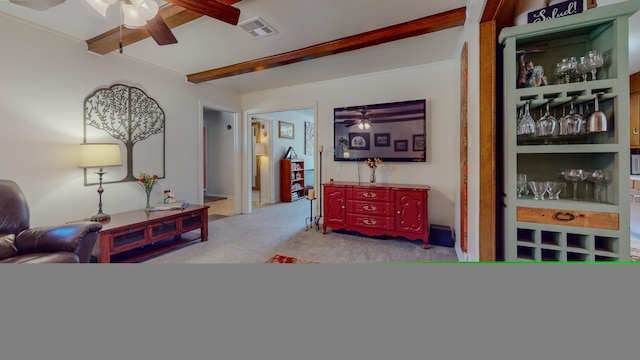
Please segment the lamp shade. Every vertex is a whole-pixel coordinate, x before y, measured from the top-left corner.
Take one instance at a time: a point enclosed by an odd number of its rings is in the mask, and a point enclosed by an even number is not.
[[[266,143],[257,143],[256,142],[254,151],[256,156],[261,155],[267,155]]]
[[[118,166],[122,164],[119,144],[111,143],[86,143],[81,145],[79,167],[85,168]]]

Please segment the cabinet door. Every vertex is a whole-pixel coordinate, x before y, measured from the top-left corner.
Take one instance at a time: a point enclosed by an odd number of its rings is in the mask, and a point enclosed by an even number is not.
[[[329,187],[325,187],[324,196],[325,201],[324,218],[325,216],[324,222],[327,224],[331,223],[334,224],[340,224],[344,225],[346,222],[346,188],[327,186]]]
[[[427,211],[427,199],[426,192],[405,190],[396,190],[395,195],[396,225],[395,230],[399,232],[418,233],[426,233],[428,216]]]

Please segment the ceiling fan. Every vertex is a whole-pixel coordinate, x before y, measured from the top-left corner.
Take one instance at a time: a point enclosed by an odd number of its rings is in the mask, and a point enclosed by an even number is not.
[[[119,2],[123,13],[124,21],[124,26],[133,29],[142,28],[146,29],[151,37],[155,40],[158,45],[164,45],[177,43],[177,40],[164,20],[158,13],[159,7],[156,0],[85,0],[97,11],[105,17],[109,7]],[[240,10],[225,3],[214,0],[165,0],[168,2],[194,12],[214,18],[233,25],[237,25],[239,18]],[[9,0],[10,2],[36,10],[43,11],[64,2],[66,0],[42,0],[38,1],[28,0]],[[227,1],[226,2],[234,3],[238,1]]]

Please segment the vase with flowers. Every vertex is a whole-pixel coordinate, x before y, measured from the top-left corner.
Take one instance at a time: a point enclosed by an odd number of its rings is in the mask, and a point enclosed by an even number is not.
[[[376,177],[375,172],[377,167],[382,163],[381,159],[376,157],[372,161],[369,157],[366,161],[367,166],[371,169],[370,182],[373,185],[376,181]]]
[[[145,210],[148,211],[150,210],[150,197],[152,190],[154,186],[159,180],[157,175],[151,175],[141,172],[140,172],[138,176],[138,181],[141,185],[146,193],[146,205]]]

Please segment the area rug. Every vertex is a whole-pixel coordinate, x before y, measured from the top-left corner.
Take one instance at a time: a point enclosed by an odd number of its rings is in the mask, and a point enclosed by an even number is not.
[[[204,198],[204,202],[209,202],[223,200],[227,199],[226,197],[214,196],[205,196]]]
[[[632,247],[630,253],[630,255],[631,261],[638,262],[640,262],[640,249],[639,249]]]
[[[314,261],[306,259],[296,257],[288,256],[280,254],[277,254],[273,256],[268,260],[264,262],[267,263],[271,263],[294,264],[299,264],[312,263],[319,264],[319,262]]]

